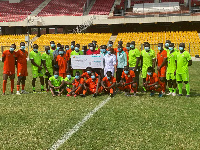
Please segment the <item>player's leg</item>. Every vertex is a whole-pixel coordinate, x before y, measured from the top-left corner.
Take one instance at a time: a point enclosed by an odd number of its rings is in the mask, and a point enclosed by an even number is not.
[[[17,87],[17,93],[15,94],[20,95],[21,95],[19,91],[20,91],[20,84],[22,81],[23,76],[18,76]]]
[[[6,87],[8,76],[8,74],[3,74],[3,94],[1,95],[5,95]]]
[[[182,96],[182,89],[183,85],[182,80],[183,82],[182,78],[182,74],[176,74],[176,79],[178,83],[179,96]]]
[[[135,83],[133,83],[131,87],[134,92],[134,96],[136,96],[137,89],[138,87],[137,82]]]
[[[186,95],[188,98],[190,95],[190,91],[189,78],[189,73],[186,73],[182,75],[183,79],[183,81],[185,84],[187,94]]]
[[[11,94],[13,94],[14,86],[14,82],[15,74],[13,74],[9,76],[11,83]]]
[[[173,90],[172,87],[172,81],[171,77],[172,73],[166,73],[166,79],[168,84],[169,92],[167,95],[172,95]]]
[[[33,78],[32,81],[32,85],[33,93],[37,92],[35,90],[35,86],[36,78]]]
[[[147,71],[147,67],[142,67],[142,71],[143,85],[143,90],[141,91],[146,91],[145,86],[144,88],[144,84],[146,81]]]
[[[51,91],[53,97],[57,96],[55,94],[54,88],[50,87],[50,91]]]
[[[159,84],[157,85],[155,85],[155,91],[159,93],[159,95],[157,96],[162,97],[163,95],[162,90],[163,92],[163,87]]]
[[[26,93],[25,88],[26,76],[23,76],[21,83],[22,83],[22,88],[21,93],[22,93],[26,94],[27,92]]]

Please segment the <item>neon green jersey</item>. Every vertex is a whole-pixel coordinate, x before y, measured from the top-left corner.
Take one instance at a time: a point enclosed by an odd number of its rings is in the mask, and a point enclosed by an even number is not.
[[[167,69],[167,73],[174,73],[176,71],[176,67],[177,53],[178,52],[174,51],[171,53],[170,52],[168,49],[167,54],[168,64]]]
[[[52,60],[50,54],[48,55],[47,53],[43,53],[42,56],[42,60],[45,60],[46,62],[46,67],[48,68],[52,68]]]
[[[37,53],[33,51],[31,51],[29,55],[29,58],[34,60],[34,61],[37,65],[41,66],[41,61],[42,57],[40,52],[37,52]],[[32,64],[32,70],[38,70],[38,67],[37,67]]]
[[[49,81],[51,81],[51,84],[55,87],[56,87],[60,86],[63,80],[63,78],[59,76],[57,79],[53,76],[49,78]]]
[[[72,82],[75,78],[76,77],[71,77],[71,79],[68,79],[67,77],[63,80],[71,83],[72,83]],[[67,85],[67,87],[72,88],[72,85]]]
[[[148,67],[152,66],[153,62],[153,59],[155,59],[155,54],[154,50],[150,49],[149,53],[148,51],[147,53],[146,50],[142,50],[141,53],[142,58],[143,56],[143,66],[141,67]]]
[[[53,52],[55,51],[50,48],[50,56],[53,61]]]
[[[130,50],[129,53],[129,67],[135,67],[136,66],[137,58],[140,57],[140,52],[137,48],[133,50]],[[140,66],[140,64],[137,65]]]
[[[175,48],[174,47],[174,51],[179,52],[179,50]],[[163,49],[166,50],[168,52],[170,50],[165,48]]]
[[[72,55],[83,55],[83,52],[82,51],[76,52],[75,50],[71,52],[70,59]]]
[[[191,57],[188,51],[185,51],[182,53],[179,52],[177,55],[177,69],[176,73],[181,74],[188,73],[188,61],[191,60]]]

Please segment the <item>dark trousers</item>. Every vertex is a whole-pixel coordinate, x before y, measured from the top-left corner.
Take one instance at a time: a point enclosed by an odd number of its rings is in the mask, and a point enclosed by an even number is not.
[[[117,68],[116,77],[117,82],[120,82],[122,73],[123,72],[123,68]]]
[[[133,72],[135,73],[135,77],[137,85],[138,87],[139,85],[139,78],[140,72],[140,68],[138,67],[137,71]],[[128,69],[133,70],[134,70],[135,67],[131,67]]]

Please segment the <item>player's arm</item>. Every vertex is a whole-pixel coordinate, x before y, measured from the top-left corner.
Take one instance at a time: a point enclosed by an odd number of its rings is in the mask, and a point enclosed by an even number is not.
[[[96,89],[96,93],[98,93],[98,90],[100,86],[100,82],[98,82],[97,85]]]
[[[141,57],[136,57],[136,65],[134,70],[137,70],[139,64],[140,58]]]
[[[41,69],[43,68],[35,63],[34,59],[30,59],[32,64],[40,69]]]
[[[57,87],[58,89],[62,88],[65,84],[64,79],[61,83],[61,85]]]
[[[46,71],[47,73],[48,71],[46,65],[46,60],[42,60],[42,63]]]
[[[164,59],[161,65],[159,67],[158,65],[158,70],[160,70],[167,62],[167,57],[165,58]]]
[[[152,60],[152,64],[153,68],[155,68],[156,60],[154,57]]]
[[[48,80],[48,84],[51,88],[55,88],[54,87],[51,82],[52,81]]]
[[[115,82],[108,88],[112,88],[116,86],[116,82]]]
[[[5,55],[3,51],[2,58],[2,62],[6,61],[5,60],[6,55]]]
[[[105,83],[106,82],[102,80],[101,83],[102,87],[105,88],[106,88]]]
[[[159,84],[157,83],[159,82],[155,82],[155,83],[147,85],[147,87],[151,87]]]

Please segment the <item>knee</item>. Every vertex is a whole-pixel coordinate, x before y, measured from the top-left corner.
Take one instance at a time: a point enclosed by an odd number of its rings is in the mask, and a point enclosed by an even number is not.
[[[187,82],[189,81],[184,81],[185,84],[189,83]]]
[[[136,88],[136,84],[135,83],[131,85],[133,86],[131,87]]]

